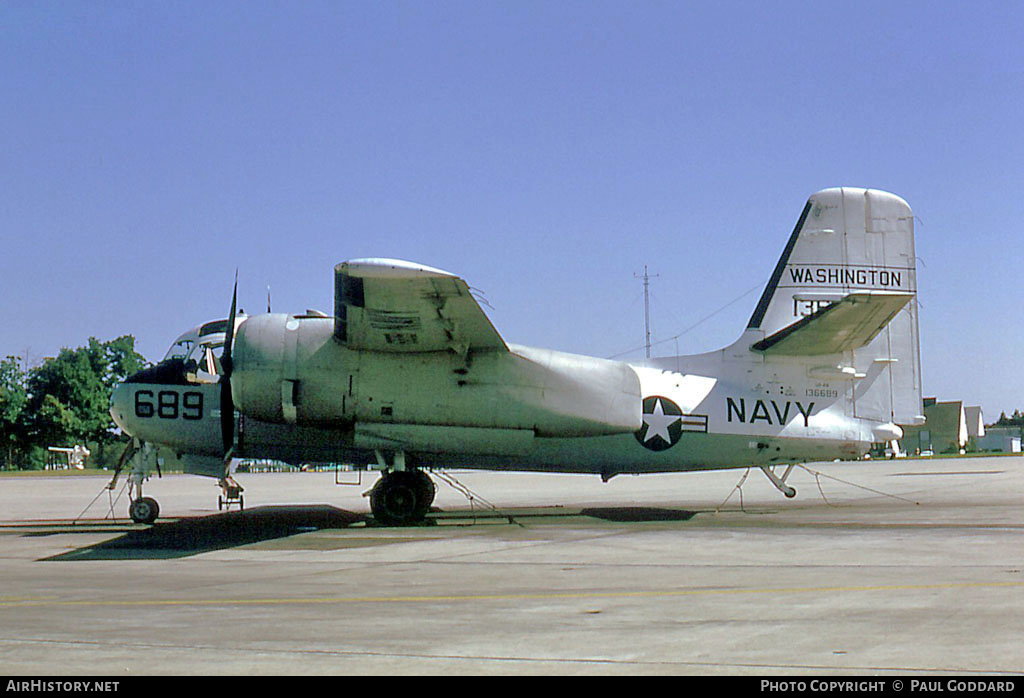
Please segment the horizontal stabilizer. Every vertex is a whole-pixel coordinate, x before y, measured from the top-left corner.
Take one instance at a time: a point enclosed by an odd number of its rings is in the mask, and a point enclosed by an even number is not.
[[[363,259],[343,263],[336,266],[336,293],[335,336],[352,349],[394,352],[425,352],[449,350],[464,357],[469,350],[507,350],[507,346],[481,308],[464,280],[445,271],[398,260],[380,259]]]
[[[871,342],[878,334],[915,295],[910,293],[879,291],[862,291],[848,294],[809,315],[754,344],[751,349],[773,355],[790,355],[795,356],[832,354],[861,348]]]

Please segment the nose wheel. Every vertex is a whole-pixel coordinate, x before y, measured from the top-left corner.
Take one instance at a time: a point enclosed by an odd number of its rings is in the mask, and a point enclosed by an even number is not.
[[[424,520],[436,493],[436,486],[427,474],[419,470],[387,471],[376,484],[370,494],[371,511],[377,522],[389,526],[403,526],[416,524]]]
[[[244,498],[242,494],[244,490],[229,474],[220,480],[219,485],[222,490],[222,494],[218,498],[218,510],[228,509],[233,505],[238,506],[240,510],[244,509]]]

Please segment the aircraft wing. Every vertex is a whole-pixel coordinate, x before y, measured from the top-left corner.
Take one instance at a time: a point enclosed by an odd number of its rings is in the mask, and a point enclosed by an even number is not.
[[[796,356],[832,354],[859,348],[869,343],[896,315],[914,296],[910,293],[879,291],[865,291],[847,294],[826,306],[754,344],[752,348],[770,355],[791,355]]]
[[[385,259],[360,259],[341,263],[335,267],[335,336],[352,349],[394,352],[425,352],[449,350],[464,356],[469,350],[509,350],[483,311],[464,280],[448,272],[399,260]]]

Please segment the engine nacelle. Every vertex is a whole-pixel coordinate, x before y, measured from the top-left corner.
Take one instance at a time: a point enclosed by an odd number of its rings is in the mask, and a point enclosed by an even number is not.
[[[335,424],[352,420],[347,398],[353,377],[354,356],[332,339],[333,320],[329,317],[268,314],[250,317],[238,327],[233,346],[232,394],[236,408],[246,416],[273,423]],[[318,380],[308,380],[314,372]]]

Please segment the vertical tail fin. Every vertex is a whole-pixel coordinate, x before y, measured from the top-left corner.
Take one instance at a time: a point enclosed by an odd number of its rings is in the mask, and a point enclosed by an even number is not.
[[[876,190],[836,187],[816,193],[808,201],[749,323],[745,338],[754,340],[752,348],[769,356],[802,356],[810,375],[836,373],[855,381],[852,390],[852,416],[901,424],[916,424],[922,412],[919,338],[916,296],[916,262],[913,213],[906,201],[894,195]]]

